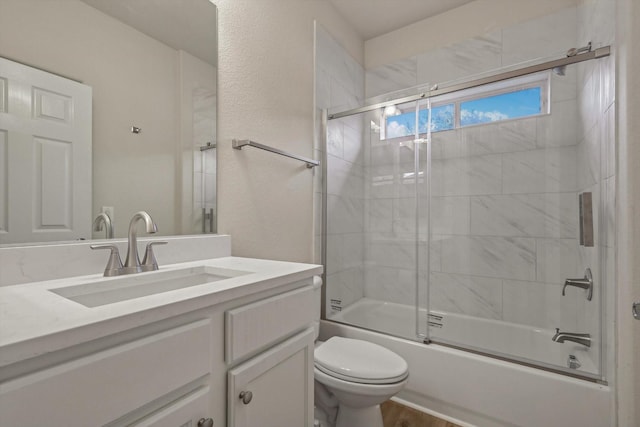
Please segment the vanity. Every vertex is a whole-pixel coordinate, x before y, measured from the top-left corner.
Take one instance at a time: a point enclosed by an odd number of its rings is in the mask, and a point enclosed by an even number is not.
[[[168,426],[300,426],[313,424],[313,322],[316,301],[313,288],[320,285],[321,266],[315,265],[231,257],[229,243],[212,258],[184,260],[185,252],[168,249],[173,245],[191,247],[205,244],[201,237],[191,246],[184,236],[158,250],[159,271],[116,277],[102,277],[102,273],[59,278],[0,287],[0,426]],[[30,255],[2,252],[4,266],[12,255],[22,259],[22,270],[28,271]],[[78,253],[85,248],[93,263],[105,257],[79,245]],[[163,251],[167,254],[164,258],[181,262],[163,263]],[[52,251],[56,248],[37,248]]]

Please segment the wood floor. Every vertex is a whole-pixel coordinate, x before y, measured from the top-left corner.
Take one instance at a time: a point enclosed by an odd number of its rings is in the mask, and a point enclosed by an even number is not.
[[[408,407],[389,400],[381,404],[384,427],[460,427],[460,426]]]

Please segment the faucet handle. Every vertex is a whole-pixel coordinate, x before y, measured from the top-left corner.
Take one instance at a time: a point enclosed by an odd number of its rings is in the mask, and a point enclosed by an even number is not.
[[[168,244],[168,241],[152,241],[147,244],[143,261],[141,265],[142,271],[154,271],[159,269],[153,250],[153,245],[157,245]]]
[[[585,274],[584,278],[572,279],[566,279],[564,285],[562,289],[562,295],[565,296],[565,291],[567,286],[572,286],[580,288],[587,290],[587,300],[591,302],[593,295],[593,277],[590,268],[585,269]]]
[[[90,248],[94,250],[99,249],[110,249],[111,251],[109,259],[106,267],[104,271],[104,277],[118,276],[122,273],[123,265],[119,253],[118,247],[112,244],[103,244],[101,245],[90,245]]]

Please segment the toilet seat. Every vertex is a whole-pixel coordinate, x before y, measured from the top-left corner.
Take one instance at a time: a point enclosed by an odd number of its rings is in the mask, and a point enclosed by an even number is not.
[[[370,342],[340,337],[331,338],[316,348],[314,354],[316,368],[328,375],[346,381],[365,384],[391,384],[400,382],[408,377],[408,366],[404,359],[386,348]]]

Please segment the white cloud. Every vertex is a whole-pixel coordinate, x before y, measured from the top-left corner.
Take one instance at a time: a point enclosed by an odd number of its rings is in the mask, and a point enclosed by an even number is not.
[[[389,121],[387,124],[386,134],[386,138],[392,138],[403,137],[409,135],[411,135],[411,131],[404,125],[402,125],[395,121]]]
[[[497,121],[509,119],[509,115],[496,111],[480,111],[474,110],[472,111],[463,109],[461,112],[461,121],[468,124],[481,123]]]

